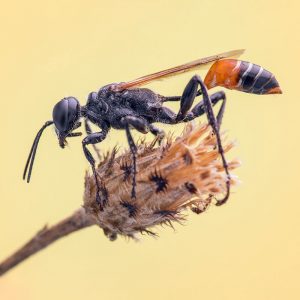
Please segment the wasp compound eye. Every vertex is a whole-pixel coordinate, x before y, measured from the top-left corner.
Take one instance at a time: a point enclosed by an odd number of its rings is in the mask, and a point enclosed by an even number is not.
[[[73,97],[67,97],[58,102],[54,107],[53,112],[53,120],[56,128],[60,135],[67,135],[69,131],[71,131],[73,128],[80,115],[80,107],[79,103],[77,99]]]

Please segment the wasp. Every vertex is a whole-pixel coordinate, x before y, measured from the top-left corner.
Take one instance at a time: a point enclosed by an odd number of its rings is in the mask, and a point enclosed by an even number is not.
[[[102,180],[97,174],[94,158],[87,145],[94,145],[103,141],[107,136],[110,128],[125,130],[132,157],[132,163],[129,170],[132,177],[132,183],[131,198],[136,198],[136,170],[137,148],[131,133],[132,128],[144,134],[149,132],[156,136],[159,142],[164,138],[164,132],[153,123],[177,124],[190,121],[205,114],[216,138],[217,146],[227,178],[226,183],[227,191],[225,196],[217,201],[217,205],[225,204],[230,194],[230,176],[219,133],[226,103],[226,96],[223,90],[209,95],[207,90],[217,86],[249,93],[260,94],[280,94],[281,90],[278,83],[273,74],[260,66],[249,62],[239,60],[232,58],[242,54],[244,50],[235,50],[203,58],[126,82],[108,84],[100,88],[98,92],[92,92],[88,95],[86,105],[82,106],[75,97],[65,97],[56,104],[53,109],[52,120],[46,122],[37,133],[30,151],[25,167],[23,175],[24,180],[30,181],[33,166],[39,141],[45,128],[54,124],[60,147],[65,148],[67,138],[80,136],[82,132],[73,132],[82,125],[79,120],[83,119],[87,135],[82,141],[83,152],[91,167],[94,175],[97,189],[96,201],[102,211],[108,201],[108,194]],[[139,87],[153,81],[195,69],[206,64],[212,64],[203,81],[199,75],[194,75],[187,84],[181,96],[164,96],[156,93],[149,89]],[[180,101],[180,107],[177,114],[162,104],[168,101]],[[221,101],[221,105],[217,115],[214,114],[213,106]],[[92,132],[90,123],[100,127],[100,132]],[[195,98],[202,97],[200,101],[192,108]]]

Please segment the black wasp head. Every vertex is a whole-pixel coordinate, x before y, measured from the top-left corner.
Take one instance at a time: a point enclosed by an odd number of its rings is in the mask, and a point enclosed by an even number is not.
[[[79,136],[81,133],[72,133],[72,131],[82,125],[78,122],[80,117],[80,105],[77,99],[73,97],[65,97],[55,105],[53,109],[53,120],[59,141],[59,144],[63,149],[65,145],[67,137]]]
[[[33,165],[37,149],[38,144],[42,134],[45,128],[53,124],[55,125],[56,132],[59,140],[59,144],[63,149],[65,145],[67,137],[74,137],[82,135],[80,132],[73,133],[71,132],[82,124],[79,121],[81,113],[80,105],[77,99],[73,97],[65,97],[55,105],[53,111],[53,121],[47,121],[38,132],[35,138],[28,157],[24,171],[23,176],[24,181],[27,174],[27,182],[30,181]]]

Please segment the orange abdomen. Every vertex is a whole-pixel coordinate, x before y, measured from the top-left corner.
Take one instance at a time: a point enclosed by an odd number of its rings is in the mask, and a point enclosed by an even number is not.
[[[233,89],[249,93],[260,94],[278,94],[282,92],[276,79],[274,75],[260,66],[252,63],[233,59],[224,59],[215,62],[211,67],[206,76],[204,82],[208,89],[212,88],[216,86],[222,86],[229,89]]]

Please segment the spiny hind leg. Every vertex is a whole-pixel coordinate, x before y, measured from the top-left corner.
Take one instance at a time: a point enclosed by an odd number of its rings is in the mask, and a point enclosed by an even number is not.
[[[213,130],[216,136],[218,148],[222,161],[225,172],[227,176],[226,185],[226,193],[222,200],[217,200],[216,206],[217,205],[219,206],[225,203],[228,199],[230,194],[230,176],[226,159],[220,136],[219,127],[221,126],[219,126],[221,122],[225,107],[225,103],[226,98],[224,96],[223,99],[223,103],[218,114],[217,119],[215,116],[213,110],[212,102],[208,94],[207,89],[200,76],[196,75],[191,78],[200,85],[202,91],[203,97],[204,110],[205,110],[207,117],[209,123]]]
[[[223,166],[227,176],[226,185],[226,194],[223,199],[217,201],[217,205],[221,205],[225,203],[228,199],[230,194],[230,176],[227,161],[226,162],[224,151],[221,140],[219,130],[223,115],[225,107],[226,99],[225,94],[221,92],[213,94],[213,102],[208,94],[207,89],[205,85],[199,75],[194,75],[190,80],[185,88],[181,98],[180,108],[178,113],[175,117],[175,124],[184,121],[188,121],[192,119],[205,113],[207,115],[208,123],[212,128],[217,140],[218,150],[220,154],[222,160]],[[200,87],[203,97],[203,101],[196,105],[190,114],[188,113],[194,101],[197,94],[198,87]],[[219,100],[224,100],[217,116],[216,118],[213,111],[213,105],[216,104]],[[172,121],[174,120],[174,116],[172,114]]]
[[[163,102],[170,101],[180,101],[180,108],[178,113],[175,119],[177,123],[181,121],[188,121],[193,119],[205,113],[204,106],[204,102],[202,101],[196,105],[194,109],[190,113],[189,111],[192,106],[194,101],[197,96],[202,95],[201,87],[198,91],[199,84],[195,76],[193,76],[188,83],[185,88],[183,92],[182,96],[171,96],[163,98]],[[211,96],[211,102],[213,106],[220,100],[225,98],[225,93],[221,91],[212,95]],[[217,118],[221,124],[222,116],[222,112],[225,109],[221,107],[220,114]],[[173,122],[173,117],[172,120]]]
[[[210,98],[212,106],[216,105],[219,101],[222,101],[222,104],[219,110],[216,118],[219,130],[221,125],[225,109],[226,103],[226,97],[225,92],[221,91],[220,91],[210,95]],[[190,121],[206,113],[205,110],[204,102],[203,100],[200,102],[189,112],[187,114],[183,121],[186,122]]]
[[[180,108],[178,114],[176,114],[170,109],[166,107],[161,107],[161,108],[158,113],[157,117],[157,121],[160,122],[168,124],[176,124],[181,122],[184,120],[194,101],[194,100],[197,96],[202,94],[201,90],[198,91],[198,84],[196,80],[195,82],[194,77],[188,82],[188,83],[185,88],[182,95],[180,96],[173,96],[163,97],[162,100],[163,102],[172,101],[180,101]]]
[[[177,115],[170,109],[166,107],[162,107],[159,112],[157,118],[157,122],[169,124],[176,124],[182,122],[187,122],[205,114],[205,106],[203,100],[196,105],[191,111],[188,111],[191,107],[194,100],[198,95],[203,95],[201,90],[197,90],[198,86],[198,82],[192,78],[185,89],[182,96],[175,96],[165,97],[166,101],[181,101],[181,106],[178,114]],[[215,93],[210,96],[211,102],[213,106],[222,100],[223,102],[217,116],[217,122],[219,129],[221,124],[225,108],[226,100],[225,92],[221,91]],[[193,91],[197,91],[197,92],[195,96],[193,95]]]
[[[180,102],[180,108],[178,113],[176,117],[176,121],[179,122],[183,120],[186,116],[188,112],[192,106],[197,94],[198,86],[198,84],[197,79],[196,81],[194,77],[192,77],[186,86],[181,97]]]

